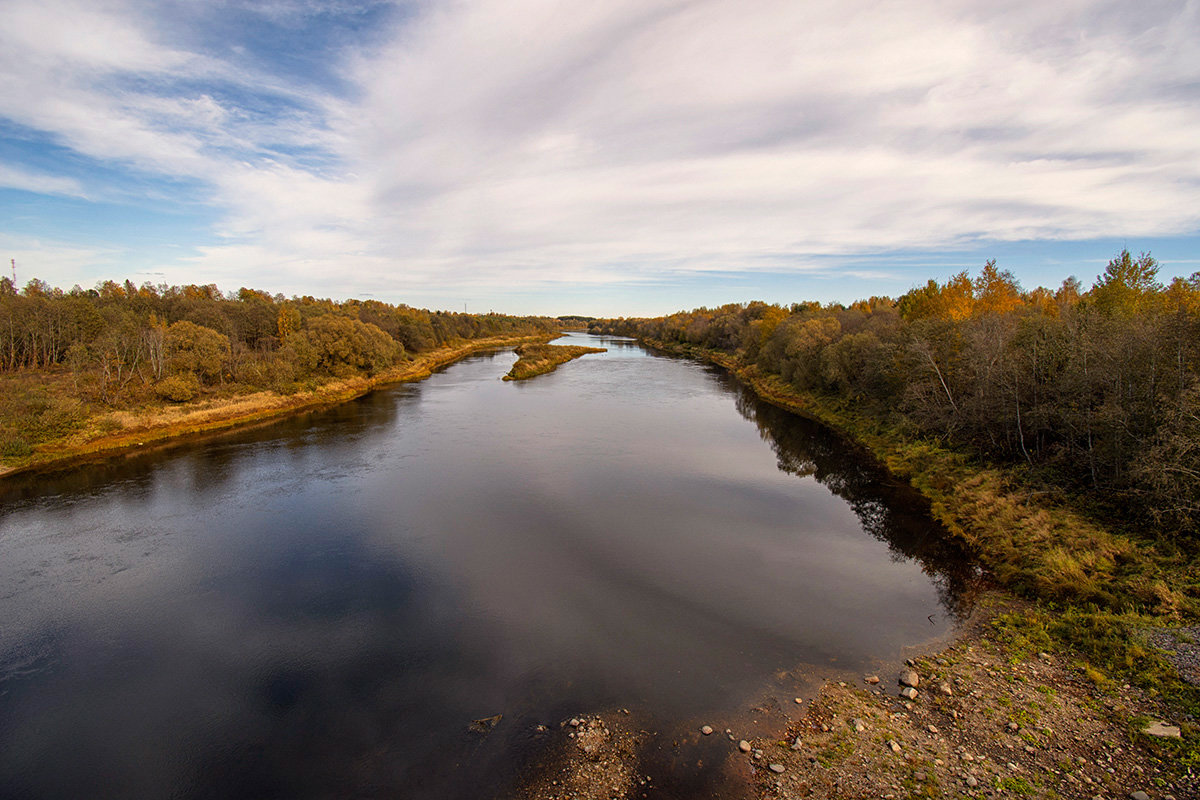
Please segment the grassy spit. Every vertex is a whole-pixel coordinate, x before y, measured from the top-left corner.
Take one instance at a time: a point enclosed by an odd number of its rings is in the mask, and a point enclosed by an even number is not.
[[[184,404],[158,404],[124,409],[106,410],[88,415],[68,432],[45,440],[26,455],[6,458],[0,465],[0,476],[65,464],[100,454],[136,448],[178,437],[227,429],[266,421],[351,400],[386,385],[425,379],[435,370],[477,352],[546,341],[549,335],[474,339],[427,352],[373,376],[333,379],[310,388],[290,394],[263,391],[227,397],[207,398]],[[10,380],[50,384],[46,389],[50,394],[68,387],[71,379],[66,373],[37,373],[18,375]]]
[[[1041,649],[1065,652],[1102,696],[1130,683],[1175,710],[1185,724],[1185,737],[1166,750],[1182,769],[1200,769],[1200,686],[1185,681],[1163,652],[1146,643],[1146,630],[1177,627],[1200,618],[1200,559],[1171,543],[1110,531],[1075,509],[1027,486],[1015,471],[976,462],[935,442],[914,438],[878,419],[864,415],[844,400],[799,392],[776,375],[768,375],[726,353],[645,339],[651,348],[705,360],[728,369],[772,404],[826,424],[866,446],[894,474],[907,480],[929,500],[933,517],[970,546],[977,560],[1004,590],[1031,601],[1022,613],[1003,615],[994,622],[1001,642],[1007,642],[1014,654],[1035,640]]]
[[[559,365],[591,353],[606,352],[606,348],[598,348],[579,346],[554,345],[543,343],[522,344],[515,349],[519,359],[502,380],[523,380],[554,371]]]

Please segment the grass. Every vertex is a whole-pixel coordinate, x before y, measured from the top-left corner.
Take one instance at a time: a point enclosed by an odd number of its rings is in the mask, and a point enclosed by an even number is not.
[[[473,340],[430,351],[370,378],[358,377],[309,382],[284,395],[270,390],[211,396],[184,404],[145,400],[129,407],[113,409],[74,400],[69,372],[33,371],[5,374],[0,383],[0,475],[56,465],[175,438],[262,422],[353,399],[383,385],[423,379],[436,370],[477,351],[546,340],[544,335]]]
[[[515,349],[519,359],[502,379],[507,380],[523,380],[554,371],[560,365],[569,361],[590,353],[606,352],[606,348],[596,348],[580,346],[569,346],[540,343],[523,344]]]

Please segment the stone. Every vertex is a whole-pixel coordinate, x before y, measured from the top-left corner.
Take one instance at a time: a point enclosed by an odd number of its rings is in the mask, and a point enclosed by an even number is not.
[[[712,734],[714,730],[710,725],[704,725],[700,730],[703,735],[707,736]]]
[[[1143,733],[1152,736],[1170,738],[1181,738],[1181,731],[1180,727],[1171,725],[1161,721],[1153,721],[1143,729]]]
[[[773,772],[780,774],[785,771],[785,767],[782,764],[774,763],[769,765],[769,769]]]
[[[900,753],[901,749],[900,745],[894,740],[888,740],[887,745],[890,750],[894,753]]]
[[[794,701],[797,705],[804,703],[803,698],[799,697],[794,697]]]
[[[740,740],[738,744],[739,750],[744,753],[748,753],[752,750],[750,743],[745,740]]]
[[[1150,800],[1149,795],[1143,791],[1140,790],[1132,792],[1129,796],[1131,800]]]
[[[939,729],[934,725],[930,724],[927,728],[930,733],[935,735],[939,733]]]
[[[918,696],[918,691],[914,688],[910,686],[905,686],[900,692],[900,696],[910,700],[915,700]]]
[[[972,788],[976,788],[978,785],[978,780],[973,776],[968,776],[965,782],[968,787]]]
[[[1006,727],[1011,731],[1015,732],[1019,730],[1019,724],[1015,722],[1009,722]]]
[[[878,684],[881,681],[877,675],[869,675],[864,678],[864,680],[867,684],[874,685]]]
[[[578,718],[572,718],[569,723],[571,726],[576,728],[580,726],[581,722]]]
[[[861,733],[866,729],[865,723],[860,719],[854,718],[849,721],[855,731]]]
[[[953,692],[952,688],[950,684],[946,682],[943,682],[938,685],[938,691],[943,695],[948,696],[952,696]]]
[[[915,688],[919,687],[919,676],[916,671],[910,669],[902,671],[899,676],[898,681],[900,685]]]

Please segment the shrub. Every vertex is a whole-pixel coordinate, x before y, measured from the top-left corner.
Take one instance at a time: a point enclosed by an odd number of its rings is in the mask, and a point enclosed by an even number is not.
[[[167,377],[155,384],[154,391],[159,397],[173,402],[184,402],[194,399],[200,391],[200,382],[196,375],[190,372],[182,372]]]

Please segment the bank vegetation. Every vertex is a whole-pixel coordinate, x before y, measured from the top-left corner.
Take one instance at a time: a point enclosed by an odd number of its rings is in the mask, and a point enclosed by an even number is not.
[[[850,304],[734,304],[653,318],[597,320],[589,326],[594,333],[632,336],[664,350],[700,357],[728,367],[774,404],[823,421],[867,445],[894,474],[907,479],[929,499],[934,516],[970,547],[997,582],[1039,602],[1038,623],[1084,659],[1097,682],[1117,673],[1176,699],[1200,716],[1200,695],[1147,646],[1138,632],[1149,625],[1171,625],[1200,615],[1200,275],[1160,282],[1154,258],[1121,252],[1089,288],[1073,278],[1054,289],[1026,289],[992,261],[973,276],[964,271],[943,282],[932,280],[899,298],[875,297]],[[1200,764],[1200,751],[1192,738],[1187,759]]]
[[[353,397],[383,383],[414,379],[473,350],[551,338],[560,327],[554,319],[431,311],[370,300],[334,300],[278,295],[247,288],[225,295],[214,285],[174,286],[105,282],[92,289],[62,290],[33,279],[20,291],[6,278],[0,280],[0,471],[9,471],[101,450],[276,416]]]

